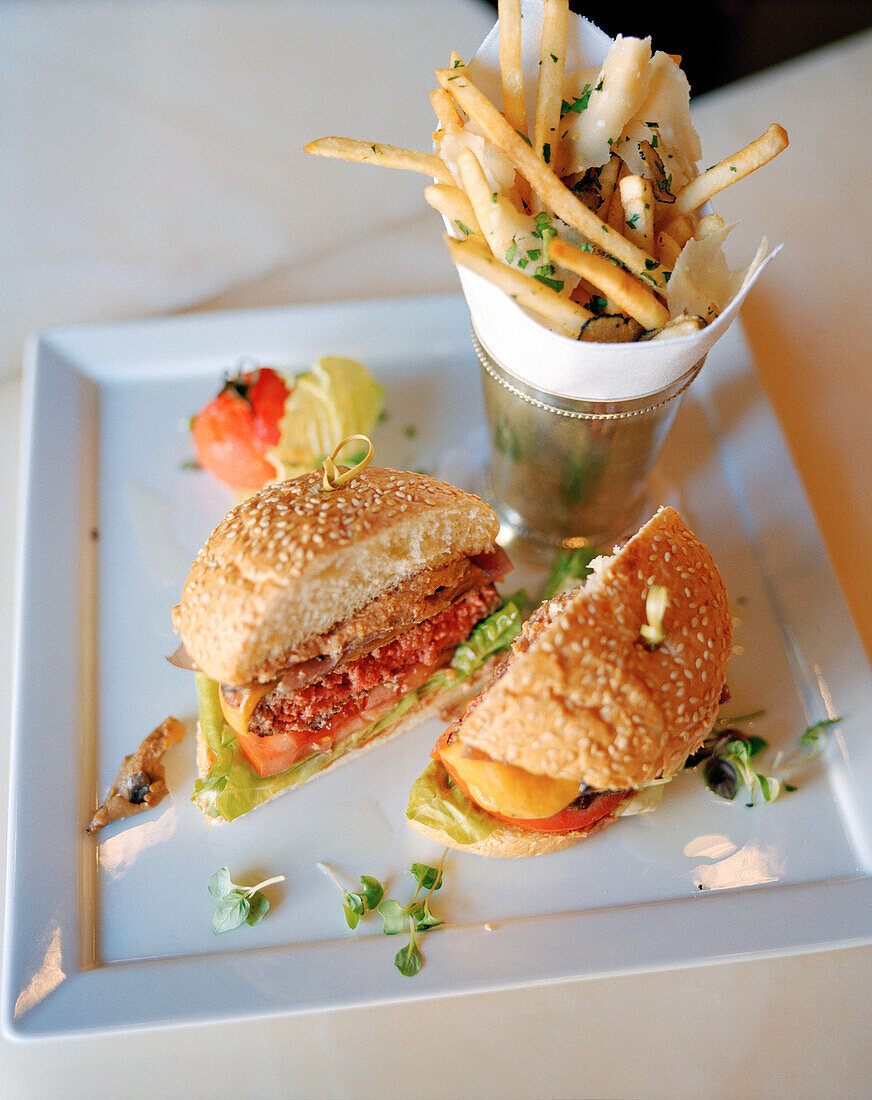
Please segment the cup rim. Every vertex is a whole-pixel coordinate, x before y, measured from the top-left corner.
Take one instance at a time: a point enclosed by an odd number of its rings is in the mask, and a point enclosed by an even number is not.
[[[681,396],[694,380],[705,362],[705,355],[685,373],[669,385],[648,393],[621,400],[594,400],[569,397],[533,386],[521,379],[496,359],[479,337],[472,322],[471,329],[473,345],[481,366],[493,380],[521,400],[542,410],[557,415],[577,419],[625,419],[654,411]]]

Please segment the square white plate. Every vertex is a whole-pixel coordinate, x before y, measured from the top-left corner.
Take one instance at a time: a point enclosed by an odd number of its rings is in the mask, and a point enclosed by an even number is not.
[[[479,379],[462,298],[442,297],[200,316],[45,333],[33,346],[27,375],[26,446],[18,596],[3,1025],[16,1038],[340,1007],[872,941],[872,684],[868,663],[823,551],[819,536],[737,328],[717,348],[684,402],[658,467],[658,486],[712,549],[726,579],[738,625],[726,715],[766,709],[752,728],[776,749],[791,750],[806,724],[841,715],[826,754],[799,777],[799,790],[768,806],[716,800],[692,771],[671,783],[656,814],[626,820],[586,844],[538,860],[488,861],[452,852],[435,909],[447,924],[423,939],[424,967],[414,979],[402,978],[391,964],[401,942],[384,937],[375,918],[347,930],[338,890],[315,867],[326,860],[353,884],[361,873],[378,876],[401,898],[410,893],[407,869],[414,860],[437,861],[441,853],[404,824],[405,799],[440,729],[436,721],[229,826],[209,828],[187,799],[194,776],[193,679],[164,661],[176,644],[169,619],[192,558],[232,499],[209,475],[187,469],[187,421],[243,358],[300,371],[324,353],[358,357],[386,385],[388,418],[375,434],[381,464],[421,468],[474,488],[485,449]],[[87,838],[83,828],[126,754],[170,712],[188,720],[188,737],[166,757],[169,797],[154,811]],[[244,884],[275,873],[287,876],[262,924],[214,937],[207,881],[224,864]]]

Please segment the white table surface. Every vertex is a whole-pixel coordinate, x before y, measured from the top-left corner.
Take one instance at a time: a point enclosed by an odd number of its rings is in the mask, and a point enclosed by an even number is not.
[[[0,229],[0,470],[0,569],[12,591],[17,497],[21,345],[25,331],[52,325],[197,308],[228,308],[453,290],[456,282],[417,177],[308,158],[298,151],[307,139],[333,132],[425,148],[432,123],[427,99],[433,69],[454,49],[468,56],[490,25],[490,10],[472,0],[339,0],[203,3],[10,3],[0,6],[0,148]],[[579,982],[372,1009],[24,1045],[0,1042],[0,1091],[9,1096],[231,1096],[627,1096],[864,1096],[872,1092],[872,946],[793,957]],[[718,199],[720,213],[745,220],[736,233],[749,248],[761,233],[788,246],[750,298],[742,315],[762,380],[773,402],[867,652],[872,653],[872,590],[866,575],[872,532],[872,438],[868,411],[872,406],[872,223],[864,216],[862,162],[872,144],[872,35],[866,34],[708,96],[694,106],[707,162],[714,162],[779,120],[790,131],[791,147],[779,162]],[[0,600],[0,698],[9,698],[12,606]],[[0,738],[0,820],[4,829],[8,743]]]

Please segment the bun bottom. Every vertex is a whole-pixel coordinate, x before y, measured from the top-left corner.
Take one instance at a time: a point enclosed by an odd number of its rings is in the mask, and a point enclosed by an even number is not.
[[[502,822],[486,838],[473,844],[466,845],[458,843],[442,831],[412,820],[408,822],[411,827],[419,831],[442,846],[490,858],[508,859],[529,857],[548,854],[565,849],[600,831],[618,819],[612,815],[608,815],[595,822],[587,829],[561,833],[550,833],[524,829]]]
[[[438,715],[448,722],[457,717],[469,701],[489,678],[502,653],[485,663],[476,673],[453,689],[436,693],[420,702],[404,713],[397,722],[390,725],[369,741],[329,762],[306,782],[311,782],[344,764],[354,760],[374,747],[379,747],[391,740],[411,730],[430,718]],[[204,779],[216,758],[203,736],[198,722],[197,726],[196,753],[198,777]],[[258,809],[283,795],[291,793],[298,787],[290,787],[277,792],[253,808]],[[229,824],[223,818],[203,815],[210,825]]]

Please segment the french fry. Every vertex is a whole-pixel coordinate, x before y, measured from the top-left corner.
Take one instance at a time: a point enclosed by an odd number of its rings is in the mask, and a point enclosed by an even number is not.
[[[576,273],[599,289],[605,296],[615,302],[620,310],[636,320],[647,329],[660,328],[669,321],[669,313],[652,292],[642,285],[639,280],[606,257],[576,248],[560,238],[554,238],[549,242],[548,254],[554,262]],[[660,265],[655,261],[651,261],[657,269]]]
[[[325,137],[311,142],[304,146],[304,152],[314,155],[356,162],[376,164],[381,166],[418,172],[447,184],[453,184],[453,179],[447,166],[438,156],[384,144],[372,143],[340,137]]]
[[[669,233],[664,230],[657,233],[657,253],[661,263],[669,269],[673,268],[681,251],[681,247]]]
[[[474,211],[466,195],[458,186],[444,184],[432,184],[425,189],[424,196],[429,205],[435,209],[459,229],[464,236],[473,236],[484,242],[484,237]]]
[[[649,339],[661,339],[681,336],[698,332],[705,326],[702,319],[696,316],[682,315],[670,321]]]
[[[780,125],[773,123],[761,137],[750,143],[734,155],[723,160],[694,178],[678,193],[673,209],[676,214],[688,214],[697,209],[727,187],[748,175],[771,160],[787,147],[789,141],[787,133]]]
[[[465,149],[460,152],[457,162],[463,188],[477,222],[490,249],[495,255],[501,252],[500,242],[496,240],[493,230],[493,213],[502,196],[492,194],[483,170],[478,160],[471,150]]]
[[[499,0],[498,5],[499,37],[499,63],[501,76],[504,112],[506,119],[515,130],[527,135],[527,123],[523,75],[521,59],[521,19],[520,0]]]
[[[620,177],[618,178],[618,184],[614,190],[605,220],[610,229],[619,234],[625,234],[625,217],[623,204],[620,189]]]
[[[573,339],[577,338],[583,324],[593,316],[588,310],[535,279],[497,260],[488,249],[472,238],[460,240],[445,236],[453,263],[466,267],[487,279],[511,297],[520,305],[536,313],[552,329]]]
[[[450,126],[463,126],[463,120],[453,100],[443,88],[437,88],[430,92],[430,102],[443,131]]]
[[[694,231],[694,237],[698,240],[703,240],[712,233],[720,230],[724,228],[724,221],[722,217],[715,213],[711,213],[701,218]]]
[[[619,182],[620,196],[624,213],[624,232],[628,239],[641,248],[650,251],[653,243],[654,199],[650,181],[640,176],[628,175]]]
[[[475,85],[464,67],[436,71],[439,84],[449,92],[468,117],[474,120],[489,140],[502,150],[515,167],[530,184],[544,205],[604,251],[615,257],[635,274],[646,273],[661,292],[665,289],[667,273],[654,258],[611,229],[563,184],[551,169],[515,131],[496,108]]]
[[[538,83],[534,125],[533,150],[548,163],[556,163],[558,134],[564,77],[569,5],[568,0],[544,0]]]
[[[687,216],[682,214],[667,221],[663,228],[668,235],[682,248],[694,234],[694,227],[692,222]]]

